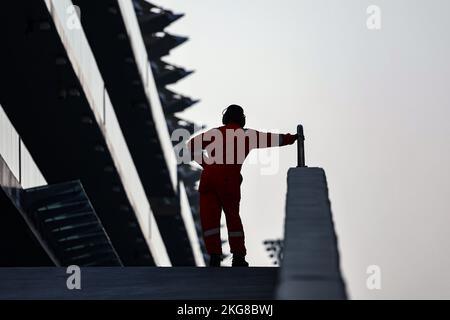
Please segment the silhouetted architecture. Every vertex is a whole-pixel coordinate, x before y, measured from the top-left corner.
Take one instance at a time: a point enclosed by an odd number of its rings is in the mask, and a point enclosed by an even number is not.
[[[196,184],[186,165],[182,170],[188,181],[185,186],[179,176],[169,128],[181,122],[174,114],[192,105],[196,101],[172,92],[162,99],[167,86],[193,73],[158,60],[187,38],[167,35],[163,29],[183,16],[142,1],[118,0],[95,1],[81,0],[39,0],[21,2],[7,1],[0,3],[2,35],[0,117],[1,125],[0,160],[3,170],[0,179],[3,212],[7,207],[11,225],[22,228],[28,239],[21,241],[25,259],[13,254],[14,242],[2,241],[0,249],[11,254],[1,256],[0,265],[18,266],[49,265],[176,265],[191,266],[204,264],[201,242],[197,236],[189,196]],[[80,21],[72,5],[77,5],[82,13]],[[183,205],[181,198],[189,199]],[[11,232],[1,235],[6,238]]]

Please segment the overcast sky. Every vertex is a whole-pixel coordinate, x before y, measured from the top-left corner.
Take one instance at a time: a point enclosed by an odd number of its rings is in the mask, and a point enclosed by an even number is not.
[[[450,298],[450,231],[450,168],[450,89],[450,24],[449,20],[450,4],[448,0],[419,1],[407,0],[372,1],[358,0],[248,0],[244,1],[206,0],[160,0],[158,4],[187,15],[168,29],[172,32],[189,36],[192,40],[173,51],[167,60],[197,70],[194,75],[174,86],[177,91],[203,100],[182,116],[211,127],[220,125],[221,109],[232,103],[241,104],[246,110],[248,127],[294,131],[298,123],[305,125],[307,165],[323,167],[326,171],[341,255],[342,269],[352,298]],[[287,170],[296,163],[295,146],[280,149],[280,167],[275,175],[263,175],[257,165],[245,165],[241,208],[251,263],[262,266],[269,263],[261,241],[282,236]],[[366,267],[379,264],[382,272],[382,290],[368,290],[366,286]],[[381,31],[368,30],[366,26],[366,8],[373,3],[382,9]]]

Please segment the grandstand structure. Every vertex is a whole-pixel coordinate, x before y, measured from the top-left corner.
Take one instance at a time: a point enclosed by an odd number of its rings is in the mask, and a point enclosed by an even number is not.
[[[199,101],[174,92],[166,87],[188,76],[194,71],[167,63],[165,57],[188,38],[170,34],[164,29],[183,16],[143,0],[37,0],[32,1],[5,1],[1,2],[2,30],[0,119],[1,125],[0,159],[1,173],[0,180],[1,208],[6,220],[2,225],[0,266],[78,265],[83,266],[201,266],[205,264],[204,246],[200,234],[195,186],[200,172],[188,164],[177,165],[170,133],[177,128],[184,128],[193,133],[200,127],[176,115]]]

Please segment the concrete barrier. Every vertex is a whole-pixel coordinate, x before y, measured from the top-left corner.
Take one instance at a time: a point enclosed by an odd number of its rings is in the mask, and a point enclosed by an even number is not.
[[[345,285],[340,272],[338,246],[331,211],[326,178],[324,170],[320,168],[299,167],[290,169],[288,173],[288,186],[286,204],[285,233],[283,256],[276,295],[277,299],[347,299]]]

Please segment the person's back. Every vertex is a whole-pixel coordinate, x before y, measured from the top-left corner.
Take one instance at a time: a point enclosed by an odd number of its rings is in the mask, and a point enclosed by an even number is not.
[[[188,144],[193,159],[202,166],[204,170],[201,175],[199,190],[200,194],[200,213],[206,249],[211,256],[210,265],[219,266],[222,253],[220,235],[220,215],[223,208],[226,218],[230,247],[233,254],[233,266],[244,266],[248,265],[245,260],[246,250],[244,240],[244,232],[239,214],[240,186],[242,179],[240,173],[242,165],[249,153],[253,149],[280,146],[295,143],[297,135],[266,133],[251,129],[244,129],[245,123],[245,116],[241,107],[236,105],[232,105],[227,108],[222,120],[224,126],[212,129],[191,139]],[[207,155],[203,154],[206,149]]]
[[[205,169],[212,169],[223,170],[230,173],[239,173],[244,162],[250,152],[254,149],[281,146],[293,143],[296,139],[296,135],[285,134],[267,133],[247,128],[242,128],[240,124],[232,122],[223,126],[216,128],[210,130],[197,136],[191,140],[189,146],[193,155],[194,160],[201,165]],[[207,155],[203,154],[203,150],[207,151]]]

